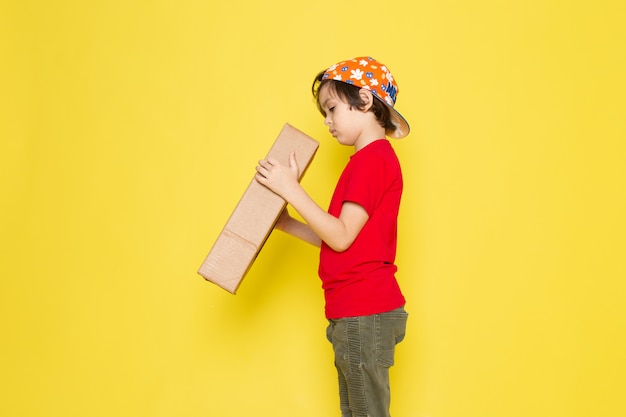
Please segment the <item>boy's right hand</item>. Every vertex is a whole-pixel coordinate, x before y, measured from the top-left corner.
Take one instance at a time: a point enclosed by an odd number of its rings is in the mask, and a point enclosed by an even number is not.
[[[289,165],[285,166],[275,159],[271,158],[260,160],[256,169],[257,173],[255,177],[257,181],[282,197],[289,202],[289,196],[293,191],[299,187],[298,176],[299,178],[299,168],[296,161],[295,152],[291,152],[289,156]]]

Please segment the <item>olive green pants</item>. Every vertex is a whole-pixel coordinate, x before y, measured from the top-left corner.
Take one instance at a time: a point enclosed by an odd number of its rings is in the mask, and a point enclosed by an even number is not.
[[[394,363],[395,345],[404,339],[408,315],[402,307],[388,312],[367,316],[351,317],[333,320],[329,320],[329,325],[327,329],[327,337],[333,346],[339,383],[340,405],[342,417],[389,417],[390,396],[389,369]]]

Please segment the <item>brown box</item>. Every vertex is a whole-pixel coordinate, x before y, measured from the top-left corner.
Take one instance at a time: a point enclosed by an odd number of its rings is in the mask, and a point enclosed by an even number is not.
[[[252,265],[275,224],[286,203],[282,198],[264,186],[260,184],[253,178],[199,270],[198,273],[206,279],[235,294],[243,278]],[[295,151],[298,165],[301,171],[300,179],[312,160],[320,143],[286,123],[268,153],[267,157],[272,157],[284,164],[288,165],[290,152]]]

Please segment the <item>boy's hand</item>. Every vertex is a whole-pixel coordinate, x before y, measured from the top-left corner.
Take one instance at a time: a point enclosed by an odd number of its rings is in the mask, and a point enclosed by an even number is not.
[[[287,168],[274,158],[269,158],[264,160],[260,160],[259,164],[256,168],[257,173],[255,177],[257,181],[285,199],[289,201],[287,197],[289,193],[299,186],[298,180],[299,170],[295,156],[295,152],[292,151],[289,156],[289,165]]]

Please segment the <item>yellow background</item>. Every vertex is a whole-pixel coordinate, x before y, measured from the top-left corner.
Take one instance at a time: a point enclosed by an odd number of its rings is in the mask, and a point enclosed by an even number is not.
[[[405,171],[405,190],[400,221],[398,275],[411,312],[407,338],[399,347],[392,375],[392,414],[398,417],[622,417],[626,415],[626,236],[625,10],[623,1],[563,2],[539,0],[508,2],[483,0],[319,2],[277,1],[2,1],[0,8],[0,237],[0,415],[9,417],[218,416],[317,417],[339,415],[331,348],[324,338],[323,298],[316,273],[316,249],[274,232],[235,297],[195,273],[283,124],[288,122],[320,140],[322,147],[302,183],[323,207],[351,150],[336,144],[326,131],[310,97],[310,83],[317,71],[340,60],[367,53],[388,64],[401,85],[397,107],[413,125],[409,139],[393,142]]]

